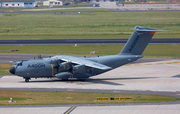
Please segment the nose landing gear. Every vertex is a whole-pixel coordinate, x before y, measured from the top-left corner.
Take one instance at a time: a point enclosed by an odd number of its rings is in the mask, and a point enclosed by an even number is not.
[[[30,82],[28,81],[32,79],[30,78],[25,78],[24,76],[25,82]]]

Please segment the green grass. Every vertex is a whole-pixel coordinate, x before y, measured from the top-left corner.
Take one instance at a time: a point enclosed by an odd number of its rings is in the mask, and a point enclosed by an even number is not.
[[[9,70],[12,66],[12,64],[0,64],[0,75],[10,74]]]
[[[11,12],[20,10],[33,9],[39,9],[50,8],[48,7],[40,7],[42,8],[38,7],[14,7],[4,8],[0,7],[0,11],[2,11]]]
[[[90,51],[95,51],[95,55],[112,55],[120,53],[124,45],[79,45],[76,47],[73,45],[27,45],[19,46],[11,45],[5,46],[1,45],[0,48],[0,53],[20,53],[39,54],[49,54],[70,55],[90,55]],[[168,58],[180,58],[180,45],[154,45],[150,44],[152,45],[148,45],[143,54],[145,57],[151,57]],[[20,50],[17,52],[11,52],[9,51],[13,49],[15,49]]]
[[[38,2],[37,5],[42,6],[43,6],[43,2]]]
[[[180,98],[165,96],[155,95],[151,95],[127,94],[123,94],[105,93],[84,93],[66,92],[46,92],[28,91],[0,91],[0,105],[39,105],[58,104],[95,104],[114,103],[136,103],[163,102],[167,102],[180,100]],[[96,99],[96,97],[132,97],[132,100],[128,101],[95,101]],[[13,98],[14,101],[15,99],[16,103],[10,103],[6,102],[9,101],[10,97],[14,97]]]
[[[143,53],[144,56],[147,57],[151,57],[166,58],[180,58],[180,45],[148,45],[144,52]]]
[[[179,11],[175,11],[173,12],[108,12],[80,13],[82,14],[74,13],[67,13],[63,14],[57,13],[41,13],[35,14],[31,13],[25,14],[4,14],[0,16],[0,39],[60,39],[87,38],[129,38],[133,31],[133,28],[137,25],[154,28],[161,30],[166,30],[177,31],[172,33],[156,33],[154,38],[180,38],[180,24],[179,17],[180,19]]]

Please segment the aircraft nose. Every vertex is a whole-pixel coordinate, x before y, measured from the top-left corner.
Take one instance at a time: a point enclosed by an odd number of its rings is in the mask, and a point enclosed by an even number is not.
[[[16,67],[12,66],[9,71],[11,74],[15,74],[15,68]]]

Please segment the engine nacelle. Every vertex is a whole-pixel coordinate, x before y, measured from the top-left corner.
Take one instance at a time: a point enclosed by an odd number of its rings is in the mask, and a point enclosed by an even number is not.
[[[72,70],[72,66],[71,63],[67,62],[62,62],[64,63],[59,64],[59,68],[60,72],[67,71],[71,71]]]
[[[67,79],[73,75],[72,73],[66,72],[62,72],[57,74],[54,76],[60,79]]]
[[[84,65],[77,65],[73,67],[73,72],[76,73],[82,73],[87,71],[88,69],[89,68]]]

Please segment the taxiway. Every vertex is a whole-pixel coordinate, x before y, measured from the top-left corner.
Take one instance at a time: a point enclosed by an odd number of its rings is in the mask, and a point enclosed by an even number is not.
[[[63,45],[72,44],[70,45],[75,44],[124,44],[126,43],[128,39],[47,39],[49,40],[41,39],[37,39],[33,40],[35,39],[29,40],[25,39],[23,40],[0,40],[0,45]],[[161,38],[157,39],[151,39],[150,44],[179,44],[180,42],[180,38]]]
[[[32,91],[30,90],[37,91],[58,91],[81,92],[93,92],[116,93],[122,93],[141,94],[145,94],[164,95],[171,96],[180,97],[180,59],[163,59],[161,60],[152,61],[147,61],[143,63],[142,62],[138,62],[126,65],[113,70],[101,75],[93,77],[84,81],[64,81],[53,79],[33,79],[27,83],[20,77],[14,76],[2,76],[0,79],[0,90],[27,90]],[[48,114],[61,113],[82,114],[86,113],[87,114],[105,114],[103,113],[112,114],[122,114],[126,113],[131,114],[140,113],[163,114],[169,114],[171,113],[176,114],[180,114],[180,100],[175,102],[153,103],[124,104],[98,104],[92,105],[94,104],[74,105],[56,105],[32,106],[34,105],[29,106],[23,105],[25,106],[0,106],[0,113],[3,112],[9,113],[12,112],[16,114],[22,113],[25,114],[29,112],[34,113],[40,113],[38,114],[44,113]]]
[[[129,64],[115,69],[106,73],[96,76],[90,78],[84,81],[64,81],[53,79],[55,78],[49,79],[44,78],[36,79],[31,79],[31,81],[27,83],[26,83],[22,77],[12,76],[3,76],[0,80],[0,88],[53,88],[60,88],[81,89],[89,89],[118,90],[126,90],[147,91],[164,91],[175,92],[180,90],[180,79],[179,81],[180,75],[180,60],[178,59],[174,59],[170,60],[162,61],[150,62],[133,64]]]

